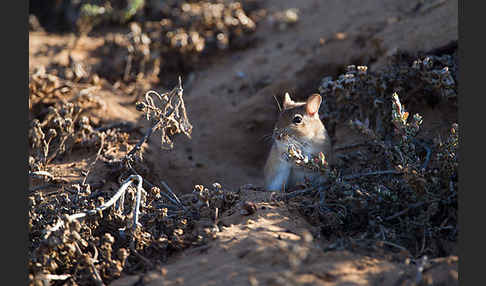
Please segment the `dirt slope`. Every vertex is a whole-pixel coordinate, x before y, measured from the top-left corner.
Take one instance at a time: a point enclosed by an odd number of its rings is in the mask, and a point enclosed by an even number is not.
[[[136,275],[123,277],[109,285],[113,286],[158,285],[370,285],[415,285],[416,278],[420,276],[426,285],[458,285],[458,256],[428,260],[422,276],[418,272],[418,265],[407,263],[401,254],[386,254],[378,245],[367,249],[356,247],[355,252],[340,250],[331,250],[333,246],[320,237],[299,214],[288,210],[283,203],[272,202],[269,194],[246,188],[241,190],[243,201],[255,202],[257,212],[246,217],[240,213],[241,205],[224,214],[221,219],[224,225],[215,240],[206,245],[188,250],[177,256],[171,258],[168,264],[144,275]]]
[[[385,4],[381,1],[317,1],[268,1],[264,3],[270,13],[296,7],[300,12],[299,22],[282,33],[266,20],[257,31],[257,41],[254,47],[221,59],[209,68],[195,73],[194,78],[185,90],[186,102],[190,118],[194,126],[192,141],[181,137],[176,143],[177,149],[168,153],[159,151],[156,137],[151,140],[148,159],[153,165],[153,171],[180,192],[191,192],[194,184],[209,184],[216,181],[231,189],[243,184],[250,183],[258,185],[262,183],[262,168],[269,145],[262,140],[263,135],[271,133],[277,111],[274,95],[280,99],[284,91],[288,91],[294,96],[304,98],[311,92],[316,92],[320,79],[327,75],[336,75],[348,64],[366,64],[376,69],[383,61],[384,57],[398,48],[410,51],[427,51],[457,39],[457,1],[447,1],[438,7],[422,12],[413,12],[415,2],[405,1],[393,1]],[[345,37],[342,41],[335,39],[337,33],[344,33]],[[338,145],[347,140],[339,137],[334,139]],[[319,41],[326,38],[322,46]]]

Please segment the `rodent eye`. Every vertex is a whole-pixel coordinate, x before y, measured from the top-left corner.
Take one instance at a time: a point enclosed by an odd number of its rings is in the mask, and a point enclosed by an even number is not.
[[[299,124],[302,122],[302,116],[300,114],[296,114],[293,119],[292,121],[294,122],[292,123]]]

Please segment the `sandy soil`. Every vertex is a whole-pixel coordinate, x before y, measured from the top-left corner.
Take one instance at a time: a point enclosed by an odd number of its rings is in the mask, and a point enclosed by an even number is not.
[[[303,98],[316,91],[320,79],[327,75],[336,76],[348,64],[367,64],[372,71],[386,64],[386,57],[399,49],[412,52],[427,51],[447,44],[457,38],[458,1],[357,1],[309,1],[267,0],[263,4],[269,13],[296,7],[299,11],[299,22],[283,31],[277,30],[271,21],[265,20],[257,30],[254,44],[248,49],[231,53],[216,59],[204,70],[198,70],[184,80],[184,94],[189,116],[194,127],[191,139],[176,137],[174,150],[164,152],[156,135],[150,139],[144,156],[153,182],[164,180],[178,193],[191,192],[195,184],[209,185],[217,181],[227,188],[236,190],[245,184],[262,185],[263,178],[262,169],[269,146],[263,140],[263,136],[271,132],[277,113],[277,107],[273,96],[281,97],[288,90],[295,98]],[[256,203],[257,212],[249,216],[240,215],[240,205],[222,215],[221,219],[225,225],[217,235],[217,239],[205,246],[188,250],[171,258],[168,264],[153,272],[121,278],[111,285],[230,285],[304,285],[413,285],[417,275],[417,265],[408,263],[399,255],[383,253],[378,248],[355,252],[323,250],[330,246],[301,217],[284,206],[272,203],[267,194],[244,187],[241,192],[248,200]],[[73,40],[69,36],[49,35],[39,32],[30,32],[29,69],[50,63],[66,63],[68,55],[67,48]],[[147,123],[134,108],[133,99],[123,94],[114,87],[106,83],[98,95],[108,106],[98,115],[105,122],[129,121],[144,129]],[[422,279],[429,285],[458,285],[457,256],[429,260]],[[440,108],[421,110],[425,118],[431,118],[424,128],[431,131],[455,121],[458,115]],[[74,58],[93,64],[100,60],[88,56],[105,42],[101,36],[82,39],[73,54]],[[74,181],[87,163],[85,159],[72,158],[71,163],[56,165],[57,174],[69,174]],[[345,127],[339,125],[330,133],[336,146],[354,142]],[[89,177],[91,181],[101,180],[103,172]],[[151,86],[156,91],[165,87]]]
[[[355,252],[340,250],[330,250],[333,246],[313,233],[312,227],[298,214],[288,210],[284,205],[270,202],[268,193],[255,191],[250,188],[242,188],[241,193],[246,201],[255,202],[257,212],[248,216],[240,214],[241,205],[222,216],[223,226],[216,240],[204,246],[191,249],[171,258],[168,264],[144,275],[137,275],[121,278],[110,285],[114,286],[145,285],[356,285],[414,285],[418,276],[417,266],[406,261],[400,253],[396,254],[385,253],[380,247],[361,248],[357,246]],[[458,260],[457,256],[429,260],[422,277],[425,285],[458,285]]]

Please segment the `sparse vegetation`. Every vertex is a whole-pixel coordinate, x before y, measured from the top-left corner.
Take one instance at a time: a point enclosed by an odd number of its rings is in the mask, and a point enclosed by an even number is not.
[[[339,43],[354,39],[352,31],[332,31],[329,35],[345,35],[338,41],[319,41],[329,36],[313,34],[310,40],[294,31],[301,25],[307,30],[311,25],[306,20],[319,5],[299,4],[301,8],[267,7],[267,3],[252,0],[230,1],[149,1],[145,0],[89,1],[65,1],[51,11],[74,35],[63,35],[63,45],[38,43],[29,77],[29,188],[27,198],[29,217],[28,273],[30,285],[107,285],[120,278],[137,277],[137,282],[116,285],[145,285],[151,281],[148,274],[154,271],[166,279],[166,263],[184,251],[189,258],[197,252],[203,256],[220,239],[223,245],[218,251],[254,268],[267,263],[277,269],[266,276],[253,271],[217,274],[244,278],[241,283],[291,285],[339,281],[342,271],[333,263],[325,273],[320,264],[322,255],[335,251],[337,257],[348,257],[339,250],[398,263],[402,273],[395,281],[427,285],[428,260],[456,255],[457,237],[459,136],[460,128],[457,122],[457,51],[424,53],[398,52],[387,58],[388,64],[372,71],[365,65],[358,66],[343,62],[345,73],[336,76],[308,68],[312,61],[292,70],[290,62],[275,63],[267,61],[268,54],[280,50],[284,56],[303,55],[319,49],[339,50]],[[306,78],[305,70],[318,71],[322,80],[316,88],[323,98],[320,113],[333,139],[354,138],[349,145],[336,145],[336,163],[331,165],[322,153],[307,158],[296,145],[288,150],[288,160],[304,168],[311,168],[329,179],[318,185],[311,182],[300,190],[284,193],[265,192],[256,184],[237,185],[217,183],[224,169],[232,168],[238,176],[255,175],[262,152],[250,152],[249,139],[237,146],[227,137],[253,138],[270,131],[272,115],[262,114],[262,101],[254,100],[287,86],[284,76]],[[175,188],[166,178],[166,172],[175,170],[187,182],[194,173],[213,181],[193,184],[191,188]],[[52,29],[45,19],[29,15],[30,29],[49,39]],[[203,154],[209,149],[235,152],[250,168],[219,160],[215,153]],[[214,129],[228,114],[216,118],[210,114],[223,109],[251,111],[223,122],[235,129]],[[431,123],[427,110],[452,110],[453,122]],[[267,43],[254,59],[239,65],[247,49]],[[278,66],[282,74],[257,77],[266,64]],[[286,32],[305,39],[295,47],[284,41]],[[193,129],[201,128],[196,137],[204,148],[197,149],[183,140],[194,138]],[[208,73],[216,84],[197,89],[195,81],[204,81]],[[230,67],[211,74],[210,70],[222,60]],[[205,273],[215,266],[200,261]],[[40,57],[48,57],[47,65],[36,64]],[[262,25],[267,32],[257,38],[256,33]],[[167,161],[167,169],[162,168],[153,161]],[[236,130],[245,136],[241,137],[226,130]],[[215,109],[206,109],[203,105],[216,105]],[[373,274],[365,278],[372,285]],[[385,56],[370,50],[374,57]],[[257,150],[263,150],[263,142],[259,142]],[[341,136],[335,130],[348,132]]]

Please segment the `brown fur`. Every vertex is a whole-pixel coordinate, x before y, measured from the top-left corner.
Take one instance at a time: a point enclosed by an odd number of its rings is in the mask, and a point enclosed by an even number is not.
[[[307,102],[293,102],[287,92],[283,105],[284,110],[280,112],[273,134],[274,141],[264,169],[265,190],[274,191],[292,188],[305,182],[305,179],[313,180],[318,178],[319,174],[307,169],[297,166],[292,162],[285,161],[282,154],[288,150],[289,143],[295,144],[304,154],[309,156],[312,154],[316,155],[320,152],[323,152],[329,162],[332,162],[332,149],[331,142],[324,125],[319,118],[318,110],[322,99],[320,95],[314,94],[308,98]],[[294,123],[293,121],[296,116],[302,118],[301,123]]]

